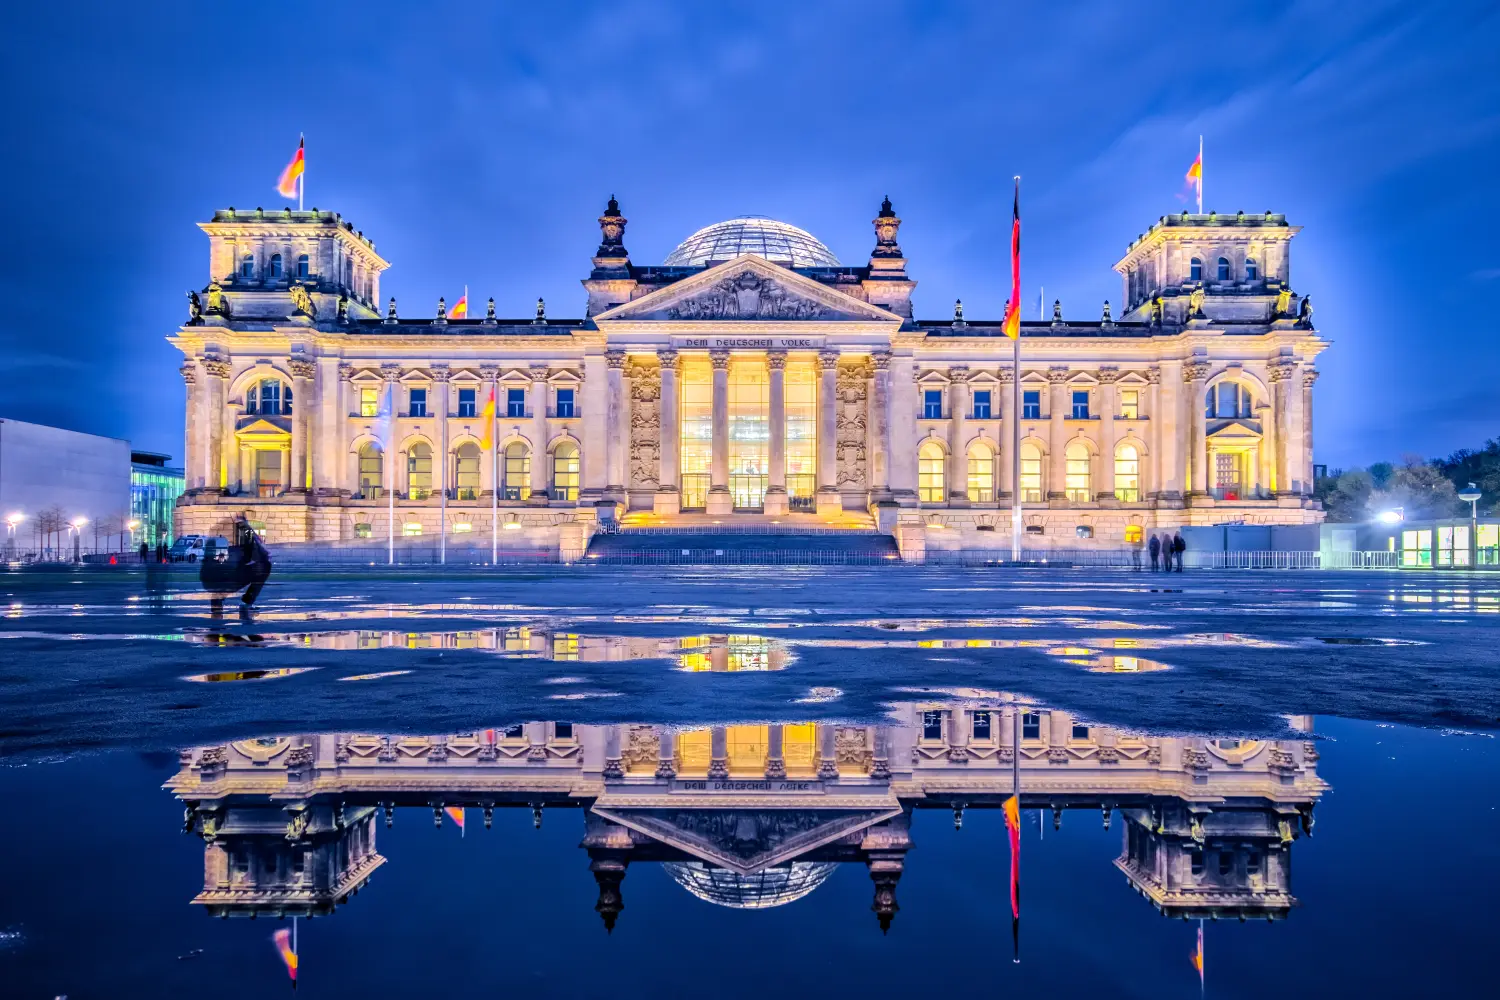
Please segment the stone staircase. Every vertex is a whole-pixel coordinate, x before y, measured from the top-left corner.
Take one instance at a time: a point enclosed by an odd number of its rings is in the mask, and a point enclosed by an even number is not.
[[[590,563],[629,564],[870,565],[897,562],[900,557],[893,536],[876,531],[872,517],[856,512],[832,518],[794,515],[775,518],[753,515],[735,515],[730,518],[712,518],[699,514],[670,515],[634,514],[624,517],[618,530],[594,534],[583,559]]]

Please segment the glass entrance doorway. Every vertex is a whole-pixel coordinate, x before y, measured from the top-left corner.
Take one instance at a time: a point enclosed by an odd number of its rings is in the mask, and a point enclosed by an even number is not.
[[[762,510],[768,483],[769,457],[769,382],[767,365],[763,356],[732,358],[728,381],[728,404],[729,486],[735,510]]]

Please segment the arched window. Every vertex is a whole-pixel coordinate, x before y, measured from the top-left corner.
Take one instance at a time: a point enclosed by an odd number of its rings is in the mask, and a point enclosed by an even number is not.
[[[305,279],[310,277],[310,262],[308,254],[303,254],[298,257],[297,264],[297,277]]]
[[[1042,487],[1042,457],[1040,449],[1033,443],[1022,443],[1020,450],[1020,488],[1022,501],[1030,503],[1041,502],[1043,498]]]
[[[240,276],[244,278],[252,278],[254,275],[254,254],[248,253],[242,256],[240,268]]]
[[[967,492],[970,502],[987,503],[994,501],[994,452],[986,443],[976,442],[969,448],[967,466]]]
[[[1245,262],[1245,280],[1248,282],[1253,282],[1258,280],[1258,265],[1254,258],[1247,258]]]
[[[1087,445],[1076,439],[1068,445],[1065,454],[1065,490],[1067,499],[1076,502],[1087,502],[1092,500],[1090,470],[1091,458]]]
[[[245,397],[245,413],[266,416],[276,416],[289,415],[292,410],[292,395],[291,388],[279,379],[269,378],[254,384],[247,390]]]
[[[408,499],[425,500],[431,493],[433,464],[431,447],[424,442],[416,442],[408,451],[407,466],[407,475]]]
[[[1117,499],[1123,502],[1136,502],[1140,500],[1140,464],[1138,448],[1128,443],[1120,445],[1116,450],[1114,461],[1114,491]]]
[[[529,449],[523,442],[515,441],[505,447],[503,454],[503,499],[512,500],[525,500],[529,497],[530,461]]]
[[[283,261],[280,253],[271,255],[270,262],[270,278],[275,279],[280,279],[283,275]]]
[[[380,446],[374,442],[367,442],[360,449],[358,455],[358,464],[359,494],[367,500],[380,497],[383,481],[383,458]]]
[[[932,439],[928,439],[919,448],[919,498],[920,502],[937,503],[945,501],[945,454],[941,445]]]
[[[1190,262],[1190,281],[1202,281],[1203,267],[1201,259],[1193,257]]]
[[[578,447],[573,442],[565,441],[558,444],[553,452],[552,498],[565,501],[576,501],[578,497],[580,467]]]
[[[456,450],[455,475],[456,499],[473,500],[478,498],[480,487],[480,450],[478,445],[471,441],[462,445]]]
[[[1239,418],[1248,419],[1254,416],[1253,398],[1248,388],[1240,383],[1230,380],[1226,380],[1208,389],[1205,402],[1205,416],[1210,419],[1232,419]]]
[[[1220,256],[1217,262],[1217,280],[1220,282],[1228,282],[1230,279],[1230,264],[1228,258]]]

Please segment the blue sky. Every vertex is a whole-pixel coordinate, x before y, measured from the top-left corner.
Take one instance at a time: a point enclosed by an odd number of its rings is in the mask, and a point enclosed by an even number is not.
[[[920,317],[944,317],[961,296],[970,318],[999,317],[1008,281],[1005,236],[1011,174],[1023,175],[1026,287],[1088,319],[1121,290],[1111,266],[1135,234],[1172,209],[1201,132],[1205,136],[1207,209],[1284,212],[1305,230],[1293,245],[1292,286],[1312,296],[1328,340],[1316,401],[1316,461],[1348,466],[1413,452],[1432,456],[1500,434],[1493,384],[1500,361],[1500,202],[1494,183],[1500,146],[1500,11],[1493,3],[1031,4],[804,3],[415,5],[372,3],[27,5],[13,12],[0,48],[5,236],[0,242],[1,348],[0,414],[132,438],[137,446],[181,455],[183,389],[167,336],[185,315],[185,290],[207,282],[207,242],[194,225],[219,207],[280,207],[273,183],[302,131],[308,135],[308,205],[343,212],[394,262],[383,287],[408,315],[431,312],[439,295],[495,296],[502,315],[526,316],[540,294],[554,316],[579,315],[601,207],[613,192],[630,220],[626,243],[636,262],[658,262],[693,229],[743,212],[770,215],[811,230],[848,264],[865,260],[874,242],[870,221],[886,193],[900,212]]]

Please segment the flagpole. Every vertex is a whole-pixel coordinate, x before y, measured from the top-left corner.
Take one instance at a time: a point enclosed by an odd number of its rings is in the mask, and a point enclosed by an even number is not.
[[[388,441],[384,444],[388,452],[388,477],[389,481],[387,493],[388,497],[388,565],[394,565],[394,500],[396,477],[394,450],[390,447],[393,442]],[[394,382],[388,382],[387,417],[387,438],[393,437],[389,429],[393,427],[394,411]]]
[[[1012,539],[1012,563],[1019,563],[1022,557],[1022,512],[1021,465],[1019,453],[1022,394],[1021,390],[1020,303],[1018,244],[1018,228],[1015,228],[1012,241],[1012,296],[1016,299],[1010,306],[1015,310],[1016,324],[1013,346],[1012,411],[1011,431]],[[1013,225],[1019,227],[1019,175],[1014,177],[1015,189],[1015,217]]]
[[[299,132],[299,147],[303,153],[303,168],[298,177],[298,212],[303,210],[305,187],[305,134]]]
[[[1198,214],[1203,214],[1203,138],[1200,133],[1199,167],[1198,186]]]
[[[491,527],[492,543],[491,566],[496,566],[498,559],[498,455],[494,446],[496,442],[494,427],[497,415],[497,403],[491,406],[490,420],[492,483],[492,512]],[[492,387],[492,400],[496,392]]]
[[[1017,831],[1013,841],[1013,891],[1014,895],[1013,930],[1013,964],[1019,964],[1019,854],[1018,850],[1020,826],[1021,788],[1020,763],[1021,753],[1021,708],[1018,702],[1013,704],[1013,794],[1016,800]]]

